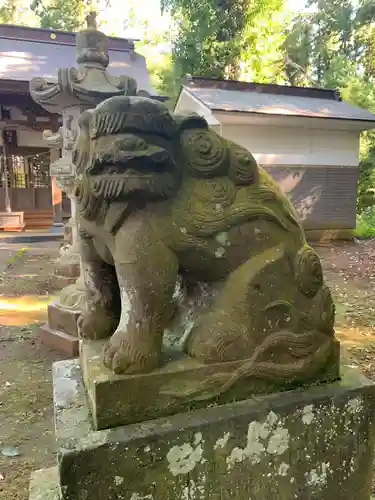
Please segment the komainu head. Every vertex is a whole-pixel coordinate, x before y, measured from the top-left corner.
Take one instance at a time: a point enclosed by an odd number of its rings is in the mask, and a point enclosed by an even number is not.
[[[126,198],[136,193],[142,193],[151,198],[161,198],[171,196],[179,180],[179,172],[173,160],[172,143],[176,126],[173,119],[164,105],[154,100],[143,97],[123,97],[110,98],[99,105],[92,111],[87,111],[80,116],[80,134],[75,146],[73,159],[77,168],[77,176],[85,178],[90,181],[90,189],[94,196],[113,200]]]
[[[175,193],[182,178],[187,177],[210,179],[217,177],[229,177],[235,185],[248,185],[257,182],[259,178],[258,166],[252,155],[246,150],[226,140],[208,128],[207,122],[197,115],[182,116],[172,115],[164,104],[149,98],[134,96],[122,96],[108,99],[91,111],[84,112],[80,119],[80,132],[74,151],[74,162],[77,168],[77,176],[89,180],[91,193],[96,197],[114,200],[126,199],[134,194],[141,194],[148,199],[158,199],[167,198]]]

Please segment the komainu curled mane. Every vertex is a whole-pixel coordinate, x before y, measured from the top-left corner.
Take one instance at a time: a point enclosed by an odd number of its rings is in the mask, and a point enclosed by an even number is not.
[[[315,251],[306,244],[304,233],[292,207],[277,185],[247,150],[223,138],[208,128],[206,121],[197,115],[183,117],[171,115],[163,104],[144,97],[116,97],[103,102],[95,110],[82,114],[79,137],[75,149],[77,176],[76,192],[82,241],[82,258],[87,298],[86,308],[79,320],[80,336],[91,339],[108,338],[103,356],[105,365],[117,373],[142,373],[157,369],[162,364],[163,336],[175,332],[187,354],[203,363],[216,363],[243,360],[241,367],[228,375],[201,380],[195,389],[180,397],[207,398],[227,390],[237,382],[246,379],[280,386],[311,381],[328,368],[335,348],[334,329],[334,307],[329,289],[324,283],[320,261]]]

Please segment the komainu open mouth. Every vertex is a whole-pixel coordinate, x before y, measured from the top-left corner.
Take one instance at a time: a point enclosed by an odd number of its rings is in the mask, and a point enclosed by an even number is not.
[[[131,149],[122,149],[118,147],[109,148],[102,150],[97,150],[93,155],[87,169],[87,174],[92,176],[100,174],[123,173],[130,170],[134,170],[140,174],[150,172],[162,172],[175,170],[176,166],[167,150],[155,145],[149,145],[144,149],[135,150]]]
[[[103,197],[107,199],[123,199],[134,193],[143,193],[150,198],[162,198],[171,196],[176,188],[178,178],[176,174],[168,171],[162,172],[142,172],[132,169],[116,173],[111,173],[100,175],[91,176],[90,183],[91,191],[96,198]]]

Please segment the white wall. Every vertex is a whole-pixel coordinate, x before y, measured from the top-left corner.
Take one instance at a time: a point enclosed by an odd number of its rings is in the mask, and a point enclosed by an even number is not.
[[[18,145],[25,147],[47,147],[46,143],[43,140],[43,133],[39,131],[35,131],[29,128],[23,128],[22,126],[17,128]],[[27,117],[23,115],[19,109],[14,107],[10,107],[11,119],[18,120],[24,120],[27,124]],[[48,121],[48,118],[37,118],[38,123],[43,123],[43,121]]]
[[[42,132],[32,130],[28,129],[19,128],[17,132],[18,140],[18,146],[29,147],[44,147],[44,148],[48,147],[44,141],[43,142],[43,137]]]
[[[359,131],[352,131],[321,129],[314,129],[290,127],[250,125],[223,124],[221,128],[223,136],[234,141],[250,150],[260,164],[265,165],[279,165],[286,166],[301,165],[306,166],[310,165],[317,166],[357,166],[359,161],[359,147],[360,135]]]

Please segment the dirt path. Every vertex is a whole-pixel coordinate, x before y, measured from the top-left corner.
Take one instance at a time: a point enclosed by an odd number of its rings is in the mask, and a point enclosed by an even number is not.
[[[375,379],[375,240],[352,244],[340,245],[327,248],[317,248],[323,260],[326,280],[331,288],[336,304],[336,333],[342,345],[343,356],[348,357],[352,365],[357,366],[368,376]]]
[[[54,294],[50,279],[58,249],[58,244],[47,243],[21,252],[22,246],[0,245],[0,392],[0,500],[27,500],[30,473],[35,470],[55,464],[55,443],[53,431],[51,364],[62,357],[40,345],[33,334],[46,315],[46,304]],[[370,377],[375,378],[375,240],[362,243],[329,247],[316,247],[322,257],[326,278],[333,291],[337,308],[337,334],[341,341],[344,349],[343,355]],[[3,456],[1,452],[5,447],[11,452],[20,454],[14,457]],[[17,252],[18,259],[10,261]]]
[[[55,464],[54,447],[51,371],[51,363],[60,358],[59,354],[50,351],[35,341],[34,333],[38,326],[46,317],[46,305],[54,291],[50,284],[50,276],[59,245],[50,243],[41,247],[21,251],[23,247],[15,245],[0,245],[0,272],[5,269],[5,273],[0,274],[0,411],[1,418],[0,435],[0,499],[5,500],[26,500],[28,496],[28,486],[30,473],[34,470]],[[4,456],[1,453],[4,449],[7,454],[20,454],[14,457]],[[10,260],[15,256],[17,260]]]

